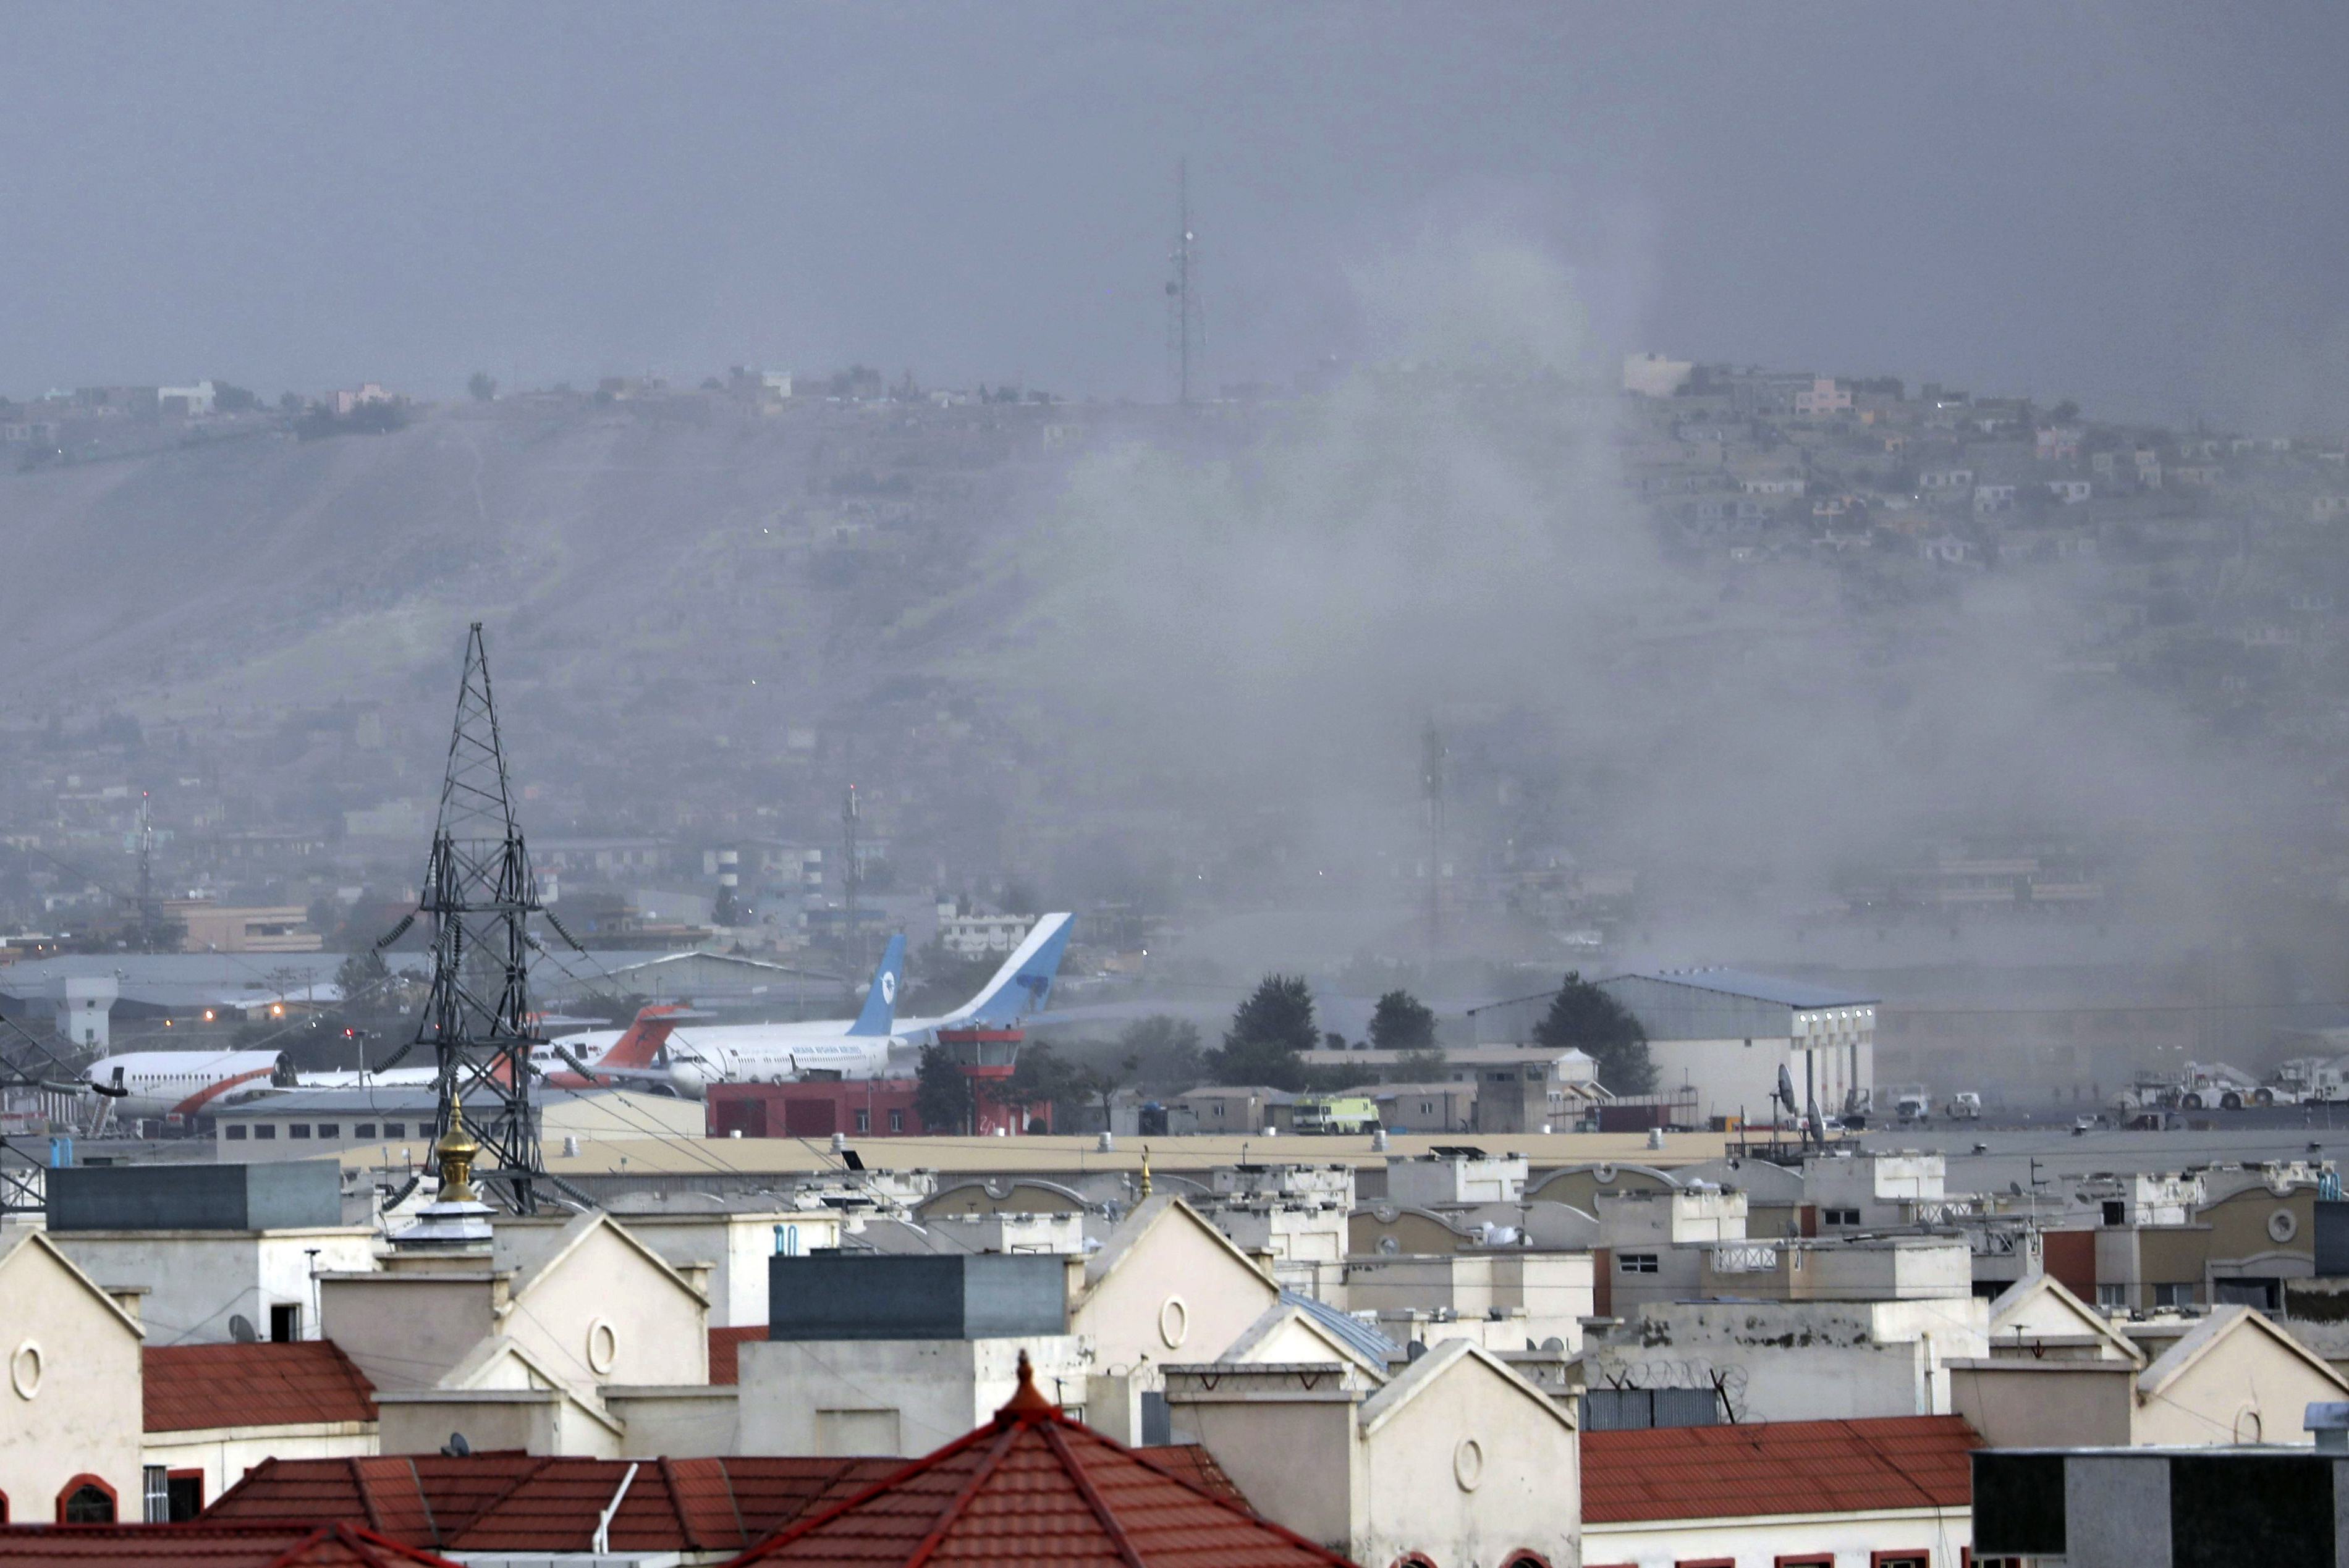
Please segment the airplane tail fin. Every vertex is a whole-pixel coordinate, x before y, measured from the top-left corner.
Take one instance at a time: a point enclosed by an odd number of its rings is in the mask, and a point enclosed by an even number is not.
[[[1073,915],[1066,912],[1041,915],[1025,939],[976,997],[942,1022],[1005,1027],[1044,1009],[1072,928]]]
[[[689,1011],[685,1006],[673,1005],[650,1006],[641,1009],[628,1027],[595,1066],[608,1068],[639,1068],[650,1067],[675,1027],[677,1019]]]
[[[903,978],[905,939],[902,934],[891,936],[864,999],[862,1009],[847,1033],[853,1036],[887,1036],[895,1027],[895,1006]]]

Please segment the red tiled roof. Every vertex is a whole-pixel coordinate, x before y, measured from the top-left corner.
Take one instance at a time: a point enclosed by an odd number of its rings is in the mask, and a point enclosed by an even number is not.
[[[1971,1502],[1970,1455],[1982,1441],[1961,1418],[1945,1416],[1583,1432],[1580,1442],[1583,1518],[1588,1524],[1931,1507],[1968,1507]]]
[[[765,1325],[711,1328],[708,1330],[709,1350],[709,1383],[713,1386],[731,1386],[739,1383],[739,1348],[744,1342],[765,1339],[769,1331]]]
[[[178,1524],[27,1526],[0,1527],[0,1563],[24,1563],[70,1568],[146,1568],[158,1564],[191,1564],[197,1568],[457,1568],[448,1560],[347,1525],[285,1522],[222,1525],[200,1521]]]
[[[1244,1506],[1249,1506],[1245,1495],[1203,1444],[1186,1443],[1135,1447],[1132,1451],[1191,1485]]]
[[[1178,1561],[1223,1568],[1344,1568],[1346,1561],[1070,1419],[1035,1390],[1022,1357],[1022,1387],[988,1424],[835,1505],[810,1514],[736,1563],[858,1565],[862,1568],[916,1563],[1022,1565],[1049,1561],[1058,1568],[1143,1568]]]
[[[219,1344],[147,1347],[143,1352],[144,1429],[150,1432],[377,1420],[372,1384],[330,1340],[286,1343]]]
[[[205,1510],[206,1520],[312,1518],[343,1519],[439,1551],[538,1553],[585,1551],[600,1517],[627,1475],[632,1461],[496,1452],[455,1459],[434,1455],[360,1460],[264,1460]],[[610,1542],[616,1550],[656,1552],[740,1551],[815,1510],[854,1494],[903,1466],[895,1459],[740,1458],[642,1460],[612,1522]]]

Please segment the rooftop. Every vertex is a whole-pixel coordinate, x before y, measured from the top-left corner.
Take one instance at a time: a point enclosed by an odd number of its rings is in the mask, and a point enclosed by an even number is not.
[[[1939,1416],[1583,1432],[1581,1442],[1584,1520],[1590,1524],[1927,1508],[1963,1508],[1971,1506],[1970,1454],[1982,1440],[1961,1418]]]
[[[378,1418],[371,1383],[332,1341],[318,1340],[290,1343],[212,1344],[146,1347],[143,1352],[144,1430],[155,1432],[372,1421]]]
[[[91,1525],[0,1527],[0,1563],[98,1568],[142,1568],[184,1563],[206,1568],[456,1568],[447,1559],[345,1525],[278,1522],[218,1524],[203,1522],[165,1525]]]
[[[1713,966],[1690,969],[1630,972],[1620,977],[1650,980],[1779,1004],[1798,1009],[1876,1006],[1881,998],[1818,985],[1812,982],[1763,975],[1732,968]]]
[[[1345,1564],[1345,1561],[1140,1451],[1126,1449],[1068,1418],[1036,1389],[1022,1358],[1020,1388],[992,1421],[843,1501],[802,1518],[741,1561],[750,1563],[910,1564],[935,1561],[1010,1565],[1049,1562],[1065,1568],[1149,1568],[1152,1563],[1212,1563],[1222,1568]]]

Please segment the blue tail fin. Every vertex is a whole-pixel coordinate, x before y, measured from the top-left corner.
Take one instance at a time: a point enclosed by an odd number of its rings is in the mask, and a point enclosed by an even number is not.
[[[890,937],[857,1017],[846,1033],[854,1036],[887,1036],[895,1026],[895,1005],[902,981],[905,939],[902,934]]]
[[[952,1016],[954,1022],[1005,1027],[1044,1009],[1072,927],[1073,915],[1063,913],[1042,915],[1019,946],[975,999]]]

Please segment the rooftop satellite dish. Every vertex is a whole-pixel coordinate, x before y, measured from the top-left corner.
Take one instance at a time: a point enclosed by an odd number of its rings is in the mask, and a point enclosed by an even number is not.
[[[1567,1347],[1562,1338],[1558,1336],[1553,1336],[1543,1340],[1540,1347],[1543,1351],[1555,1354],[1564,1352]]]
[[[1777,1070],[1776,1098],[1783,1102],[1791,1114],[1798,1109],[1787,1067],[1782,1063]]]
[[[241,1344],[254,1344],[258,1342],[258,1336],[253,1323],[242,1315],[233,1315],[229,1322],[229,1329],[233,1341]]]
[[[449,1442],[440,1449],[441,1456],[460,1459],[469,1457],[471,1452],[470,1445],[461,1432],[452,1431]]]
[[[1406,1360],[1415,1362],[1426,1355],[1428,1348],[1424,1341],[1414,1340],[1406,1348]]]
[[[2023,1191],[2020,1181],[2011,1181],[2009,1184],[2009,1191],[2012,1196],[2023,1196]]]
[[[1393,1255],[1400,1252],[1399,1239],[1391,1234],[1379,1236],[1377,1243],[1378,1251],[1383,1254]]]

